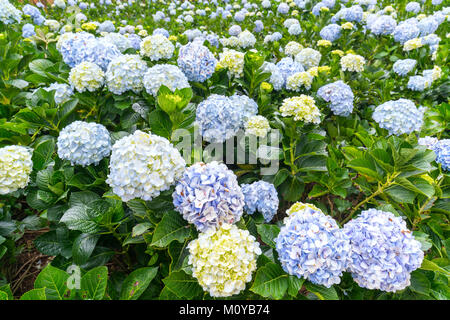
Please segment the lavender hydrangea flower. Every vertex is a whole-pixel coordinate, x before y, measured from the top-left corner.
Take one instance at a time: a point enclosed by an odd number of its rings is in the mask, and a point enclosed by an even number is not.
[[[420,131],[423,123],[423,116],[425,109],[424,107],[416,108],[415,104],[411,100],[405,99],[394,100],[388,101],[376,107],[372,117],[374,121],[378,123],[381,128],[388,130],[390,135],[400,135],[405,133],[408,134],[414,131]]]
[[[230,99],[234,105],[240,109],[241,111],[241,127],[243,127],[246,121],[251,117],[257,114],[258,112],[258,106],[256,102],[252,99],[245,95],[241,95],[235,94],[234,95],[230,97]]]
[[[180,48],[177,63],[180,68],[184,73],[189,81],[203,82],[210,78],[214,72],[217,64],[217,60],[208,48],[203,45],[201,41],[194,41]]]
[[[439,141],[433,146],[433,150],[436,154],[436,162],[440,164],[443,170],[450,171],[450,139],[443,139]]]
[[[423,91],[430,86],[431,86],[432,81],[430,78],[418,75],[414,76],[410,76],[407,86],[408,89],[421,92]]]
[[[326,26],[320,31],[320,37],[321,35],[322,39],[327,40],[332,42],[340,38],[341,34],[341,26],[338,25],[333,23]]]
[[[420,3],[413,1],[412,1],[408,3],[407,4],[405,8],[406,12],[409,12],[416,13],[420,12],[421,8]]]
[[[410,273],[420,267],[423,260],[424,254],[421,249],[421,244],[413,236],[411,231],[407,229],[405,221],[400,217],[396,217],[392,213],[374,209],[362,211],[359,217],[353,219],[344,226],[344,233],[350,240],[351,249],[349,270],[352,274],[353,279],[357,282],[359,286],[370,289],[378,289],[383,291],[392,292],[401,290],[410,285]]]
[[[433,16],[429,16],[419,21],[417,25],[420,31],[420,35],[423,36],[425,36],[431,34],[435,32],[439,26],[439,24]]]
[[[25,38],[29,38],[35,35],[35,28],[33,24],[27,23],[28,24],[23,25],[22,30],[22,37]]]
[[[176,210],[182,214],[183,218],[190,223],[194,224],[198,231],[203,232],[212,229],[216,229],[225,223],[232,224],[240,220],[243,212],[244,202],[244,196],[238,184],[237,179],[233,171],[229,170],[226,165],[214,161],[208,164],[202,163],[197,163],[186,169],[182,177],[176,185],[173,195],[173,203]]]
[[[335,115],[348,116],[353,110],[353,103],[354,95],[350,87],[342,81],[340,80],[323,86],[317,91],[317,95],[326,101],[330,102],[330,108]]]
[[[362,20],[363,16],[363,11],[362,7],[358,5],[354,5],[354,6],[347,8],[342,8],[332,17],[331,22],[334,23],[342,19],[347,20],[345,21],[351,22],[356,21],[354,22],[359,22]]]
[[[295,203],[288,211],[291,211],[291,215],[284,219],[285,225],[281,228],[280,232],[275,240],[276,247],[282,267],[286,272],[299,278],[304,277],[313,283],[330,287],[334,284],[340,283],[340,278],[347,267],[349,261],[348,257],[350,252],[350,243],[334,219],[322,213],[319,209],[299,203]]]
[[[276,65],[276,66],[279,72],[281,72],[282,75],[285,83],[286,79],[287,81],[287,78],[298,72],[302,72],[305,71],[301,63],[295,61],[290,57],[283,57]],[[284,82],[283,85],[284,87]]]
[[[386,15],[381,15],[383,16],[378,17],[375,21],[368,26],[369,30],[376,35],[388,35],[392,33],[395,29],[397,25],[397,23],[395,19],[390,16]]]
[[[89,123],[82,121],[75,121],[70,124],[61,130],[57,140],[57,144],[58,156],[62,159],[70,161],[72,165],[77,165],[86,166],[92,164],[97,165],[102,159],[110,154],[111,148],[111,140],[109,132],[103,125],[95,123]]]
[[[265,222],[270,222],[274,216],[277,212],[279,204],[278,193],[273,184],[267,182],[260,180],[262,181],[257,181],[250,184],[245,184],[241,185],[242,191],[244,195],[244,199],[245,203],[244,208],[245,212],[251,215],[257,211],[263,214]]]

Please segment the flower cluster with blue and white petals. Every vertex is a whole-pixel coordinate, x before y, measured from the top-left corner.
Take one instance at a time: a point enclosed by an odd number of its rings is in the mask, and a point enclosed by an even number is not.
[[[278,194],[276,189],[274,185],[265,181],[261,181],[257,181],[250,184],[242,184],[241,186],[244,197],[245,204],[244,209],[245,212],[251,215],[257,211],[263,215],[265,222],[269,223],[277,212],[279,204]]]
[[[180,48],[178,57],[177,62],[178,66],[183,72],[186,76],[189,81],[203,82],[210,78],[214,72],[218,61],[207,47],[202,44],[202,41],[193,41]]]
[[[105,82],[108,88],[108,90],[115,94],[120,95],[129,90],[138,93],[141,91],[144,85],[143,82],[144,75],[148,69],[146,63],[141,59],[139,55],[135,55],[125,54],[127,55],[122,55],[115,58],[109,64],[105,74]]]
[[[331,102],[329,106],[334,115],[347,116],[353,111],[353,103],[354,95],[350,87],[341,80],[322,86],[317,92],[317,95],[326,101]]]

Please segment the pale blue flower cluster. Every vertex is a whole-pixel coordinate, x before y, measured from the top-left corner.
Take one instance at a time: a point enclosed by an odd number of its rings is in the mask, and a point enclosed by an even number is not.
[[[71,86],[66,84],[56,83],[52,83],[49,87],[43,88],[44,90],[49,91],[55,90],[54,99],[54,100],[56,104],[60,104],[66,102],[73,94],[73,90]]]
[[[404,59],[402,60],[397,60],[393,65],[393,71],[400,76],[406,76],[409,72],[413,70],[417,63],[417,61],[413,59]]]
[[[346,236],[350,239],[351,249],[349,269],[355,282],[357,282],[359,286],[370,289],[376,289],[389,292],[394,292],[405,288],[410,285],[410,273],[420,267],[424,258],[424,254],[421,249],[421,244],[413,236],[411,231],[407,229],[405,221],[400,217],[396,217],[390,212],[386,212],[375,209],[369,209],[362,212],[359,217],[353,219],[345,225],[343,229]]]
[[[402,99],[388,101],[376,107],[372,117],[379,125],[382,128],[388,130],[390,135],[394,134],[395,135],[408,134],[414,131],[420,131],[423,123],[423,116],[425,109],[422,107],[416,108],[415,104],[411,100],[400,98]]]
[[[317,91],[317,95],[326,101],[331,102],[329,106],[333,113],[333,114],[341,116],[348,116],[353,110],[353,103],[354,95],[352,91],[350,86],[346,84],[341,80],[323,86]]]
[[[340,20],[345,20],[349,22],[359,22],[362,20],[363,16],[363,11],[362,7],[358,5],[354,5],[354,6],[348,8],[344,7],[342,8],[332,17],[331,22],[334,23]]]
[[[7,25],[9,24],[20,23],[22,18],[22,12],[14,7],[8,0],[0,0],[0,21],[5,24]]]
[[[238,25],[234,25],[229,28],[229,35],[232,36],[238,36],[242,31],[241,27]]]
[[[332,42],[340,38],[341,34],[341,26],[333,23],[324,27],[320,32],[320,36],[325,40],[331,41]]]
[[[302,29],[299,23],[291,25],[288,29],[288,33],[291,35],[300,35],[298,34],[302,33]]]
[[[305,70],[301,63],[300,63],[296,61],[290,57],[284,57],[276,64],[277,70],[278,71],[282,74],[283,80],[283,84],[282,86],[284,87],[288,77],[292,76],[296,73],[305,71]]]
[[[273,63],[272,63],[265,61],[263,64],[262,69],[264,72],[268,72],[272,74],[271,75],[269,79],[269,83],[273,86],[274,90],[281,90],[285,85],[287,79],[285,78],[283,74],[277,66]]]
[[[105,157],[109,156],[111,149],[111,140],[109,132],[103,125],[95,123],[90,123],[82,121],[75,121],[61,130],[57,140],[57,148],[58,156],[62,159],[70,161],[72,165],[77,165],[86,166],[92,164],[96,165]]]
[[[109,20],[107,20],[103,22],[98,26],[98,32],[108,32],[110,33],[115,31],[115,26],[113,22]]]
[[[210,163],[196,163],[186,169],[182,177],[176,185],[173,195],[173,203],[176,209],[183,217],[187,221],[195,226],[198,231],[203,232],[220,227],[224,223],[232,224],[240,220],[243,212],[244,202],[244,196],[238,183],[236,175],[224,164],[214,161]]]
[[[252,99],[245,95],[241,95],[235,94],[234,95],[230,97],[230,99],[235,106],[236,108],[240,109],[241,119],[241,127],[244,127],[245,122],[250,118],[258,113],[258,106],[256,102]]]
[[[304,278],[315,284],[331,287],[334,284],[340,283],[340,278],[347,267],[349,260],[350,245],[349,241],[338,226],[336,221],[319,210],[307,206],[302,209],[294,212],[284,220],[285,225],[281,229],[275,240],[277,250],[282,267],[288,274],[294,275],[300,278]]]
[[[420,3],[413,1],[412,1],[408,3],[407,4],[405,8],[406,12],[409,12],[416,13],[420,12],[421,8]]]
[[[222,95],[212,94],[207,99],[202,101],[197,107],[196,114],[196,122],[198,125],[202,136],[205,141],[213,143],[220,143],[234,136],[241,127],[243,122],[242,120],[243,110],[241,106],[236,104],[228,97]]]
[[[392,37],[393,35],[395,41],[400,43],[403,44],[407,41],[418,37],[420,33],[420,31],[418,27],[417,26],[417,20],[415,19],[408,19],[408,20],[401,22],[394,30],[392,34]]]
[[[179,67],[183,72],[186,76],[189,81],[203,82],[210,78],[214,72],[218,61],[207,47],[202,44],[202,41],[193,41],[180,48],[177,63]]]
[[[145,62],[141,59],[139,55],[131,55],[127,54],[125,55],[119,56],[113,59],[108,66],[105,76],[105,82],[108,88],[108,90],[115,94],[120,95],[129,90],[139,94],[143,87],[143,78],[148,68]]]
[[[433,147],[433,150],[436,154],[436,162],[440,164],[441,164],[443,170],[450,171],[450,139],[441,139],[443,140],[439,140]]]
[[[95,38],[92,34],[84,32],[78,33],[70,33],[58,44],[60,53],[62,54],[64,62],[71,67],[73,67],[84,61],[93,62],[104,70],[106,69],[111,60],[121,54],[118,48],[113,44],[103,38]]]
[[[128,49],[133,47],[129,38],[119,33],[117,33],[111,32],[113,33],[108,33],[104,35],[101,39],[106,41],[107,42],[114,44],[120,52],[124,52]]]
[[[242,184],[241,186],[244,197],[245,204],[244,209],[245,212],[251,215],[257,211],[263,215],[265,222],[269,223],[277,212],[279,204],[278,194],[276,189],[274,185],[265,181],[260,180],[249,184]]]
[[[283,2],[279,4],[277,8],[277,12],[284,15],[288,13],[289,11],[289,5],[286,3]]]
[[[432,81],[430,78],[423,76],[419,75],[415,75],[410,77],[407,84],[407,88],[411,90],[416,91],[422,92],[423,91],[431,85]]]
[[[45,20],[38,8],[32,5],[28,4],[27,4],[22,8],[22,12],[26,15],[28,15],[33,19],[33,23],[37,25],[41,25]]]
[[[380,15],[376,20],[371,23],[368,27],[371,32],[376,35],[388,35],[392,33],[395,29],[397,25],[397,24],[396,20],[392,17],[388,15]]]
[[[419,21],[417,25],[420,31],[420,36],[425,36],[431,34],[435,32],[439,26],[438,22],[433,16],[429,16]]]
[[[22,37],[25,38],[29,38],[35,35],[35,28],[33,24],[27,23],[28,24],[24,24],[22,28]]]

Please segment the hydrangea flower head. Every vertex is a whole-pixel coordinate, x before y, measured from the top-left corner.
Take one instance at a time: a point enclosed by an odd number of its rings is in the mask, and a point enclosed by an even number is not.
[[[304,205],[306,206],[296,206],[295,211],[290,213],[290,215],[284,219],[284,225],[275,239],[276,247],[282,267],[288,273],[298,277],[307,279],[313,283],[330,287],[334,284],[340,283],[340,278],[347,267],[349,262],[350,246],[350,242],[338,226],[335,220],[328,216],[316,208]]]
[[[264,116],[258,115],[254,115],[249,118],[245,123],[245,133],[248,134],[255,135],[255,136],[263,138],[267,136],[268,131],[270,130],[270,125],[268,120]]]
[[[309,72],[298,72],[288,77],[286,83],[286,89],[296,91],[300,91],[302,87],[304,87],[308,90],[311,86],[314,78]]]
[[[304,48],[304,49],[300,51],[300,53],[295,56],[295,61],[299,63],[307,70],[313,67],[314,67],[318,66],[322,56],[320,52],[311,48]]]
[[[440,164],[443,170],[450,171],[450,139],[443,139],[439,141],[433,146],[433,150],[436,154],[436,162]]]
[[[401,98],[401,99],[388,101],[376,107],[372,117],[374,121],[378,123],[380,127],[389,131],[389,134],[400,135],[405,133],[408,134],[414,131],[420,131],[423,123],[423,116],[425,109],[424,107],[416,108],[415,103],[410,100]]]
[[[340,80],[323,86],[317,91],[317,95],[326,101],[330,103],[330,108],[335,115],[348,116],[353,110],[353,103],[354,95],[350,87],[342,81]]]
[[[413,236],[411,231],[407,229],[405,221],[400,217],[396,217],[392,213],[374,209],[369,209],[362,212],[357,218],[353,219],[346,224],[343,229],[345,234],[350,240],[351,250],[349,268],[353,278],[359,286],[370,289],[377,289],[389,292],[394,292],[405,288],[410,285],[410,273],[420,267],[422,263],[424,255],[421,249],[421,244]]]
[[[241,117],[241,122],[240,126],[243,127],[245,122],[251,117],[257,114],[258,112],[258,106],[256,102],[252,99],[245,95],[241,95],[235,94],[232,96],[230,96],[230,99],[235,106],[235,108],[240,109]]]
[[[61,159],[70,161],[72,165],[77,165],[86,166],[92,164],[97,165],[101,160],[109,155],[111,151],[111,140],[109,132],[103,125],[95,123],[90,123],[82,121],[75,121],[62,129],[57,140],[57,149],[58,155]]]
[[[404,59],[402,60],[397,60],[393,65],[393,71],[400,76],[406,76],[409,72],[413,70],[417,63],[417,61],[413,59]]]
[[[32,155],[29,148],[16,145],[11,145],[0,148],[0,195],[8,194],[22,188],[26,187],[29,181],[29,176],[33,168]]]
[[[92,92],[103,86],[104,80],[105,75],[101,68],[94,63],[86,61],[79,64],[71,69],[69,76],[69,81],[70,85],[78,91],[83,92],[87,90]]]
[[[207,47],[202,44],[201,41],[193,41],[184,46],[180,47],[177,63],[179,67],[184,73],[189,81],[203,82],[210,78],[214,72],[218,61]]]
[[[10,24],[19,23],[21,22],[22,18],[22,12],[16,8],[7,0],[0,0],[0,21],[6,25]]]
[[[212,229],[200,234],[198,239],[191,241],[188,246],[189,252],[188,264],[192,265],[193,273],[193,277],[197,278],[199,283],[205,291],[209,292],[212,297],[227,297],[238,293],[245,289],[246,283],[250,282],[252,278],[252,273],[257,269],[256,261],[258,256],[261,252],[259,244],[253,236],[246,230],[239,229],[234,225],[224,224],[217,230]]]
[[[244,63],[244,58],[245,54],[241,52],[232,49],[224,48],[223,52],[219,54],[219,61],[217,65],[224,68],[228,68],[229,74],[238,78],[239,78],[243,75]]]
[[[244,199],[245,203],[244,207],[244,211],[249,214],[253,214],[257,211],[263,215],[266,222],[270,222],[275,214],[277,213],[279,202],[277,190],[276,190],[274,185],[270,183],[260,180],[262,181],[257,181],[250,184],[245,184],[241,185],[242,191],[244,195]]]
[[[52,83],[49,87],[43,88],[44,90],[49,91],[55,90],[55,92],[54,99],[56,104],[61,104],[67,101],[73,95],[73,91],[72,87],[66,84],[56,83]]]
[[[333,23],[326,26],[320,31],[320,36],[324,39],[332,42],[340,38],[341,34],[341,26],[338,25]]]
[[[303,46],[299,43],[295,41],[291,41],[285,46],[284,50],[285,54],[291,56],[295,57],[303,48]]]
[[[364,70],[364,66],[366,61],[365,58],[359,55],[352,54],[348,54],[344,56],[340,59],[341,69],[344,71],[348,70],[349,71],[357,72],[361,72]]]
[[[119,56],[111,61],[105,74],[106,84],[109,90],[115,94],[120,95],[129,90],[138,93],[143,89],[143,78],[148,68],[145,62],[141,59],[139,55],[133,55],[127,54]]]
[[[295,121],[303,121],[309,123],[320,124],[320,112],[318,108],[315,104],[314,98],[303,94],[302,95],[295,97],[288,98],[284,99],[281,108],[280,106],[280,111],[284,117],[293,116]]]
[[[245,30],[239,34],[238,37],[238,42],[240,47],[243,48],[250,48],[254,46],[256,42],[256,38],[255,37],[250,31],[246,30]]]
[[[150,133],[146,133],[138,130],[131,135],[121,138],[113,145],[109,168],[110,172],[106,181],[112,188],[113,192],[121,198],[124,202],[137,198],[148,201],[157,196],[163,191],[168,190],[183,174],[186,164],[178,150],[165,138]]]
[[[183,218],[195,226],[198,231],[205,232],[210,229],[216,229],[225,224],[232,224],[240,220],[243,212],[244,202],[244,197],[241,189],[238,184],[236,175],[223,164],[214,161],[206,164],[200,162],[188,167],[177,184],[173,196],[173,203],[176,210],[182,214]]]
[[[163,85],[167,87],[172,91],[174,91],[177,89],[189,88],[190,86],[187,78],[183,72],[176,65],[164,64],[157,64],[148,69],[144,75],[143,84],[147,92],[147,93],[151,94],[156,97],[159,89]]]
[[[141,43],[140,53],[141,55],[149,58],[153,61],[157,61],[163,59],[170,59],[174,52],[175,48],[171,41],[164,36],[160,34],[154,34],[156,35],[151,35],[144,38]]]

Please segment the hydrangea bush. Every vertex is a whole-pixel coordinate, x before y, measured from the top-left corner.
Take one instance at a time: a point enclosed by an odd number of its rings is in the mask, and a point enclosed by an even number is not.
[[[170,1],[76,0],[35,1],[0,0],[0,299],[161,299],[238,299],[449,300],[450,129],[448,42],[449,5],[443,1],[303,0]],[[80,268],[80,289],[68,289],[68,280],[73,269]],[[42,279],[64,279],[55,287]],[[30,261],[25,269],[18,261]]]

